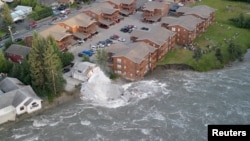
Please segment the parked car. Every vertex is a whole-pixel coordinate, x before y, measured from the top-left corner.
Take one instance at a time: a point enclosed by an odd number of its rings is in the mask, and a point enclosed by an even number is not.
[[[19,42],[23,40],[22,38],[17,38],[13,41],[15,42]]]
[[[60,13],[63,14],[67,15],[71,13],[71,10],[69,9],[64,9],[66,10],[61,10]]]
[[[120,31],[125,33],[129,32],[129,28],[128,27],[124,27],[120,29]]]
[[[115,35],[110,36],[110,39],[115,40],[119,39],[119,36],[114,34]]]
[[[146,27],[142,27],[141,30],[144,30],[148,31],[150,29]]]
[[[1,37],[2,38],[2,40],[6,39],[10,37],[10,34],[8,33]]]
[[[66,73],[70,71],[70,68],[63,68],[63,73]]]
[[[127,41],[126,40],[125,38],[121,38],[121,36],[118,40],[118,41],[123,42]]]
[[[109,27],[107,25],[101,24],[98,26],[101,28],[108,29]]]
[[[29,30],[37,27],[37,22],[36,21],[32,21],[32,23],[31,21],[27,27],[26,26],[27,30]]]
[[[77,39],[78,44],[81,44],[85,42],[83,39],[79,39],[78,41]]]
[[[113,41],[109,39],[107,39],[104,41],[108,44],[113,44]]]
[[[83,50],[82,52],[78,53],[78,56],[81,57],[84,55],[86,55],[90,57],[94,54],[94,52],[89,50]]]
[[[60,5],[57,9],[61,11],[61,10],[65,10],[67,7],[64,5]]]

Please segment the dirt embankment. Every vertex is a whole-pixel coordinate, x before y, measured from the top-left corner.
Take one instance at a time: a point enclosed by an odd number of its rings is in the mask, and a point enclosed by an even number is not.
[[[194,68],[193,67],[186,64],[167,64],[163,65],[159,65],[156,67],[165,69],[180,70],[194,70]]]

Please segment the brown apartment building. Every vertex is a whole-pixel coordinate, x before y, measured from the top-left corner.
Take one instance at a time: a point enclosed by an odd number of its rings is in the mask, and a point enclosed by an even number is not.
[[[119,9],[121,15],[123,15],[127,16],[131,14],[133,14],[134,10],[135,12],[136,6],[136,0],[109,0],[105,1],[107,2],[114,6],[115,9]]]
[[[145,75],[148,72],[152,70],[156,67],[156,48],[153,47],[143,42],[135,42],[137,43],[133,43],[126,45],[125,45],[121,43],[116,44],[112,44],[109,48],[107,48],[109,66],[112,68],[115,73],[119,75],[128,80],[129,80],[133,81],[142,79]]]
[[[95,3],[90,7],[85,10],[84,9],[84,13],[93,18],[97,21],[99,25],[102,25],[108,27],[120,21],[119,10],[114,8],[113,7],[112,5],[106,2],[102,2],[100,3]]]
[[[169,9],[169,3],[167,2],[150,1],[149,1],[146,3],[145,3],[142,9],[143,13],[143,19],[141,19],[145,22],[151,22],[149,23],[160,21],[161,19],[161,17],[168,15]]]
[[[157,54],[157,61],[160,60],[162,60],[168,51],[174,48],[176,41],[176,33],[169,30],[165,28],[161,27],[155,27],[151,29],[149,30],[151,31],[135,30],[131,33],[131,38],[130,36],[131,41],[136,42],[144,42],[156,48]]]
[[[204,25],[203,20],[194,16],[190,15],[186,15],[188,16],[172,17],[166,17],[162,18],[162,27],[164,27],[174,32],[176,32],[176,43],[180,45],[187,45],[193,43],[193,41],[196,37],[200,35],[201,31],[203,31]]]
[[[203,20],[204,20],[204,26],[205,24],[204,32],[208,27],[208,26],[212,24],[214,22],[215,18],[215,9],[212,8],[208,6],[204,5],[198,5],[200,6],[195,6],[191,8],[192,7],[181,7],[175,11],[177,12],[179,16],[188,15],[192,15]]]
[[[97,33],[96,22],[94,19],[83,13],[80,13],[72,17],[71,18],[64,21],[58,23],[58,25],[62,26],[65,29],[70,33],[74,35],[75,38],[82,39],[86,40],[91,37]]]
[[[56,41],[61,51],[63,51],[67,50],[67,47],[71,44],[73,39],[73,35],[67,32],[68,31],[61,26],[58,25],[54,25],[44,30],[39,32],[38,34],[43,37],[46,38],[49,36],[52,36]]]

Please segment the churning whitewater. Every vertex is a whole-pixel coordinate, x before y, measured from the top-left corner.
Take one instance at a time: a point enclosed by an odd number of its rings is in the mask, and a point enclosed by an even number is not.
[[[250,114],[249,110],[250,106],[250,76],[249,72],[250,68],[250,53],[247,53],[243,62],[236,62],[230,67],[224,69],[202,73],[187,71],[180,71],[157,69],[146,77],[143,81],[133,82],[120,86],[114,84],[114,91],[113,88],[113,83],[103,75],[101,71],[92,76],[87,83],[83,85],[81,92],[83,94],[81,98],[47,111],[36,117],[19,122],[13,127],[9,129],[0,128],[0,140],[7,141],[101,141],[136,141],[134,140],[184,141],[188,140],[193,141],[207,141],[207,125],[212,124],[250,124]],[[129,98],[124,100],[121,96],[126,93],[129,93]]]

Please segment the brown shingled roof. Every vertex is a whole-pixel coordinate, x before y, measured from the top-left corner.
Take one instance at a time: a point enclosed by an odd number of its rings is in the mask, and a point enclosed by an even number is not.
[[[154,11],[156,9],[163,9],[165,4],[169,4],[165,2],[150,1],[148,1],[148,2],[144,4],[143,9],[143,10]]]
[[[179,7],[181,8],[177,9],[177,12],[185,13],[183,14],[185,15],[195,14],[203,18],[207,18],[209,17],[211,13],[215,11],[216,10],[208,6],[204,5],[197,5],[199,6],[195,6],[191,8],[189,7]]]
[[[132,43],[127,46],[129,47],[115,54],[113,57],[118,57],[123,56],[128,59],[135,63],[140,64],[144,59],[144,57],[150,53],[154,52],[156,49],[153,47],[143,42],[134,42],[136,43]]]
[[[54,25],[38,33],[41,35],[41,36],[45,38],[49,36],[50,34],[56,41],[60,41],[64,38],[73,35],[71,34],[66,32],[66,30],[62,27],[58,25]]]
[[[88,8],[84,11],[93,11],[91,12],[95,13],[99,15],[104,12],[107,12],[108,13],[116,11],[118,9],[114,9],[112,5],[106,2],[103,2],[99,3],[95,3],[91,5],[92,6]],[[109,11],[106,9],[111,9]]]
[[[29,53],[31,49],[30,47],[29,49],[29,47],[17,44],[12,44],[5,52],[5,53],[19,55],[23,57],[24,57],[29,54]]]
[[[198,24],[202,23],[203,20],[202,20],[191,15],[186,15],[188,16],[181,16],[177,18],[173,17],[168,17],[170,16],[162,18],[162,23],[168,24],[168,26],[171,26],[178,25],[190,31],[191,31],[195,30]]]
[[[215,11],[216,10],[208,6],[204,5],[200,5],[198,6],[193,7],[190,11],[185,12],[185,15],[191,14],[195,14],[203,18],[208,18],[209,17],[211,13]]]
[[[142,40],[146,39],[151,41],[158,45],[162,45],[166,42],[168,38],[173,36],[177,33],[175,33],[167,29],[160,27],[154,27],[154,29],[153,27],[149,33],[149,31],[135,30],[131,33],[132,38],[133,37],[137,37],[137,40]]]
[[[93,23],[97,21],[94,20],[90,17],[84,13],[79,13],[81,14],[78,14],[64,21],[61,21],[64,23],[72,27],[74,26],[78,26],[87,27]]]

